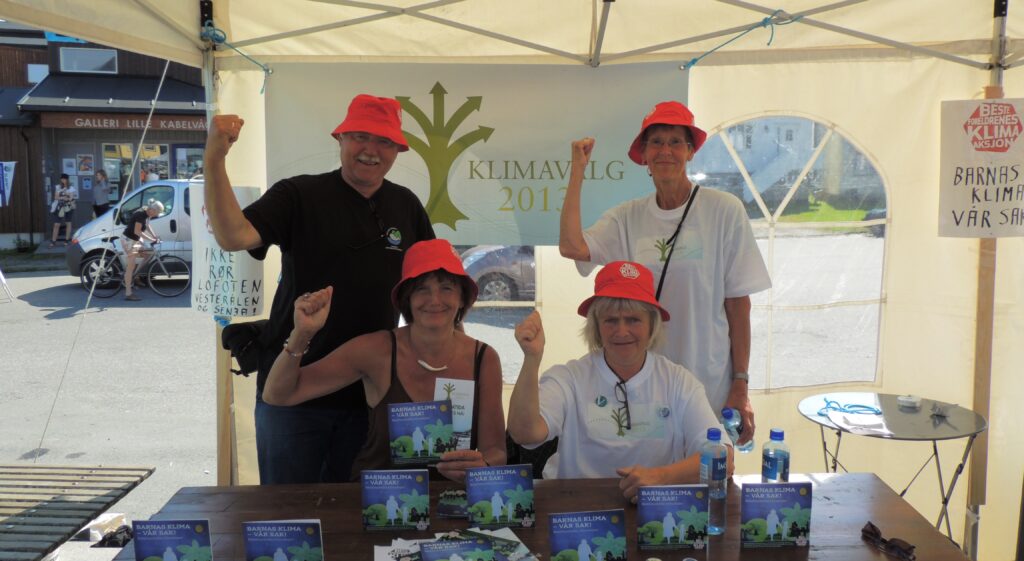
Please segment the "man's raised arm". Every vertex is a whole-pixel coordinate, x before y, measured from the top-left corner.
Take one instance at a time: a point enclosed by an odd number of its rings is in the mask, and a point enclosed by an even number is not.
[[[236,115],[217,115],[211,120],[204,158],[204,198],[205,210],[217,242],[222,248],[231,252],[259,247],[263,244],[259,233],[245,217],[234,194],[226,169],[226,157],[232,145],[238,138],[244,121]]]

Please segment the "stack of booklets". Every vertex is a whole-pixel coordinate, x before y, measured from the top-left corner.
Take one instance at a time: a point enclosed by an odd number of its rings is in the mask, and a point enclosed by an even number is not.
[[[625,514],[623,508],[613,510],[555,513],[550,516],[550,559],[606,560],[611,559],[626,559]]]
[[[639,548],[643,550],[666,549],[702,549],[707,542],[707,528],[709,517],[709,498],[707,485],[671,485],[642,487],[638,491],[637,512],[637,531]]]
[[[242,527],[246,561],[289,561],[295,559],[325,559],[322,543],[321,525],[319,520],[307,519],[309,520],[284,520],[243,522]]]
[[[134,537],[132,541],[136,561],[174,561],[192,559],[212,559],[211,541],[208,520],[165,520],[163,521],[136,521],[132,524]]]
[[[532,464],[527,464],[473,468],[466,469],[466,493],[468,497],[468,514],[470,523],[486,528],[511,527],[532,528],[535,518]]]
[[[406,470],[364,470],[361,474],[362,498],[362,515],[364,530],[375,531],[427,530],[430,523],[430,502],[428,473],[426,469],[410,469]]]
[[[791,482],[787,483],[752,483],[742,485],[740,534],[742,547],[747,548],[782,547],[803,547],[809,545],[812,502],[812,484],[808,482]]]

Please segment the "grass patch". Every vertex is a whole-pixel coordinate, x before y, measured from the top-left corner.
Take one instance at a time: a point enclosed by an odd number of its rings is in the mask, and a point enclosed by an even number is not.
[[[821,201],[811,203],[809,210],[800,213],[792,214],[783,214],[780,218],[780,222],[839,222],[862,221],[868,210],[860,209],[850,209],[848,210],[836,209],[826,202]]]

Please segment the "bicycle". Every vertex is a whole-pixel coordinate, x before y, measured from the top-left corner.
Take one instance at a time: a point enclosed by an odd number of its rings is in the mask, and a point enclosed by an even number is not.
[[[139,288],[141,283],[136,282],[140,279],[156,293],[165,297],[179,296],[189,288],[191,281],[191,271],[187,262],[179,257],[162,253],[159,243],[153,243],[151,251],[136,269],[133,278],[134,287]],[[86,291],[93,290],[93,295],[99,298],[109,298],[117,294],[124,287],[125,253],[117,247],[115,242],[111,242],[112,248],[100,254],[89,257],[83,263],[80,275],[80,282]]]

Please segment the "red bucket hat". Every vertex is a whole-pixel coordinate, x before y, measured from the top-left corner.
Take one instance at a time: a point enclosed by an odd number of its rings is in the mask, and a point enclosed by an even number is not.
[[[364,132],[389,139],[397,144],[400,152],[408,151],[408,143],[401,130],[401,118],[402,110],[399,102],[392,98],[378,97],[365,94],[359,94],[350,103],[346,117],[331,134],[334,138],[338,138],[340,134],[347,132]]]
[[[477,299],[478,289],[477,285],[465,271],[459,255],[449,242],[443,239],[434,239],[421,241],[414,244],[406,251],[403,262],[401,279],[394,287],[391,293],[391,299],[395,308],[399,308],[398,299],[398,293],[403,284],[424,274],[438,270],[443,270],[455,275],[464,277],[469,280],[471,291],[470,301],[465,303],[467,307],[472,305]]]
[[[594,295],[583,301],[578,308],[578,314],[585,318],[591,305],[596,298],[604,297],[628,299],[646,303],[654,306],[659,310],[663,321],[669,321],[670,313],[660,306],[655,296],[653,277],[651,271],[641,264],[627,261],[615,261],[607,264],[596,276]]]
[[[693,138],[694,146],[694,152],[698,151],[705,141],[707,136],[706,132],[694,125],[694,117],[691,111],[681,103],[673,101],[657,103],[654,108],[644,119],[639,133],[630,147],[628,154],[631,160],[638,164],[644,165],[642,154],[644,133],[648,127],[657,124],[684,126],[688,128]]]

